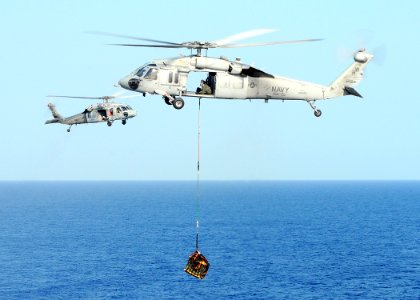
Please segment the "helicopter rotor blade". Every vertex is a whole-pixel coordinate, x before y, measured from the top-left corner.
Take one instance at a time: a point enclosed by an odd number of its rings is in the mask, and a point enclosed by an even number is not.
[[[103,99],[106,97],[91,97],[75,96],[71,96],[55,95],[49,95],[47,97],[65,98],[82,99]]]
[[[375,59],[372,61],[375,62],[379,65],[382,66],[385,62],[387,54],[387,45],[385,44],[381,44],[383,45],[378,46],[372,50],[372,52],[375,56]]]
[[[252,37],[261,35],[277,31],[277,29],[256,29],[252,30],[233,35],[220,40],[215,41],[211,42],[220,46],[228,44],[232,44],[232,43],[240,40],[247,39]]]
[[[85,33],[100,35],[117,37],[122,38],[132,39],[136,40],[152,42],[163,44],[172,45],[176,45],[181,46],[181,44],[177,43],[170,42],[168,41],[164,41],[146,38],[137,37],[133,36],[117,34],[105,32],[97,31],[89,31]]]
[[[114,98],[118,98],[127,92],[126,90],[120,90],[120,91],[113,93],[110,97]]]
[[[132,98],[136,97],[140,97],[142,95],[138,94],[140,95],[132,95],[122,96],[116,97],[114,98],[123,99]]]
[[[222,48],[237,48],[241,47],[264,46],[283,44],[299,43],[308,42],[320,41],[323,39],[310,39],[302,40],[284,41],[280,41],[261,43],[253,43],[237,44],[233,42],[277,31],[276,29],[255,29],[227,37],[223,39],[211,42],[205,41],[194,41],[179,43],[139,37],[109,33],[98,31],[88,32],[86,33],[101,35],[138,40],[142,41],[153,42],[152,44],[117,43],[109,44],[110,45],[130,47],[141,47],[164,48],[176,48],[199,49]]]
[[[137,47],[150,47],[167,48],[186,48],[186,46],[182,45],[163,45],[145,44],[107,44],[109,45],[120,46]]]
[[[138,97],[141,95],[122,95],[127,92],[125,91],[120,91],[110,96],[94,97],[78,96],[74,96],[54,95],[48,95],[47,97],[65,98],[80,99],[87,99],[106,100],[117,99],[129,98]]]
[[[220,48],[235,48],[244,47],[263,46],[275,45],[284,44],[292,44],[299,43],[312,42],[321,41],[324,39],[306,39],[304,40],[300,40],[284,41],[268,42],[258,43],[238,44],[228,44],[217,46]]]

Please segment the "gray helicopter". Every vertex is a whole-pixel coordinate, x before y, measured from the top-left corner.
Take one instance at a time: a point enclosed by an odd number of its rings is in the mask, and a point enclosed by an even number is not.
[[[58,112],[54,104],[49,102],[48,106],[52,113],[54,119],[47,120],[45,124],[59,123],[61,124],[70,125],[66,132],[70,132],[72,126],[74,125],[91,123],[106,122],[108,126],[112,126],[113,122],[117,120],[121,120],[123,125],[126,125],[128,119],[136,116],[137,112],[130,106],[125,104],[110,102],[109,101],[116,98],[127,98],[138,97],[138,95],[121,96],[117,94],[111,96],[95,97],[58,96],[47,96],[50,97],[71,98],[80,99],[100,99],[104,102],[90,105],[81,113],[68,117],[62,117]]]
[[[354,62],[329,85],[322,85],[273,75],[243,63],[238,57],[233,62],[222,56],[218,58],[203,56],[203,49],[206,53],[211,48],[232,48],[321,41],[321,39],[313,39],[243,44],[233,43],[239,40],[275,31],[271,29],[257,29],[228,37],[219,41],[205,42],[198,41],[179,43],[101,32],[92,32],[90,33],[150,42],[154,44],[111,44],[113,45],[135,47],[180,48],[186,48],[191,50],[191,55],[173,58],[159,59],[154,60],[138,68],[128,75],[123,77],[118,83],[122,88],[144,94],[158,94],[162,96],[166,104],[171,105],[176,109],[182,109],[184,105],[183,97],[194,97],[210,99],[220,98],[225,99],[263,99],[266,103],[270,100],[302,100],[308,103],[317,117],[321,116],[321,111],[314,105],[317,100],[325,100],[347,95],[362,97],[354,88],[363,78],[363,70],[374,56],[362,49],[353,54]],[[188,75],[192,72],[202,72],[210,92],[205,94],[199,91],[191,91],[187,90]]]

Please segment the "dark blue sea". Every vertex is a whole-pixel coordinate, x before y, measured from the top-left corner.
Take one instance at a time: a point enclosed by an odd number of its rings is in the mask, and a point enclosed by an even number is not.
[[[420,182],[330,181],[216,182],[204,180],[201,184],[200,233],[200,249],[210,262],[210,271],[203,281],[192,277],[183,271],[189,256],[195,249],[196,183],[192,181],[151,182],[0,182],[0,299],[420,299]]]

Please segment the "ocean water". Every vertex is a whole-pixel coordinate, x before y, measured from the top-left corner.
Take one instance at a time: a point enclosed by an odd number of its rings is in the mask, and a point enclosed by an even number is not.
[[[0,299],[420,299],[420,182],[348,182],[344,181],[221,182],[205,181],[201,183],[200,231],[200,250],[208,259],[211,266],[206,279],[199,280],[186,274],[183,270],[190,254],[195,250],[196,182],[0,182]]]

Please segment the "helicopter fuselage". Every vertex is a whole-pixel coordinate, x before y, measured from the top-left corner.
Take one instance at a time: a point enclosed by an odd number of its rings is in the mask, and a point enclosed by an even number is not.
[[[138,113],[128,105],[115,103],[100,103],[88,106],[82,113],[77,114],[67,117],[62,117],[57,111],[54,104],[50,103],[47,105],[50,109],[54,118],[45,122],[46,124],[59,123],[72,126],[73,125],[90,123],[107,122],[108,126],[111,126],[114,121],[118,120],[122,120],[123,125],[127,124],[126,123],[127,119],[135,117]],[[67,130],[70,131],[70,128]]]
[[[178,98],[183,104],[178,107],[174,105],[178,110],[184,106],[181,97],[219,98],[224,99],[263,99],[267,101],[271,99],[284,100],[303,100],[309,103],[317,116],[316,109],[313,103],[317,100],[323,100],[351,94],[357,96],[361,96],[351,87],[358,83],[363,77],[363,70],[373,56],[362,49],[355,54],[353,64],[339,77],[328,86],[272,75],[263,71],[242,63],[240,60],[230,61],[224,57],[218,58],[206,57],[194,55],[175,58],[156,60],[142,66],[120,80],[119,85],[125,89],[142,93],[159,94],[163,96],[169,105]],[[187,89],[188,76],[192,72],[202,72],[207,74],[206,82],[211,88],[211,94],[201,94]]]
[[[64,117],[63,123],[68,125],[88,123],[95,123],[108,121],[112,122],[116,120],[125,120],[136,116],[136,111],[130,107],[122,104],[112,103],[100,103],[98,104],[92,105],[86,108],[84,112],[65,118]]]

